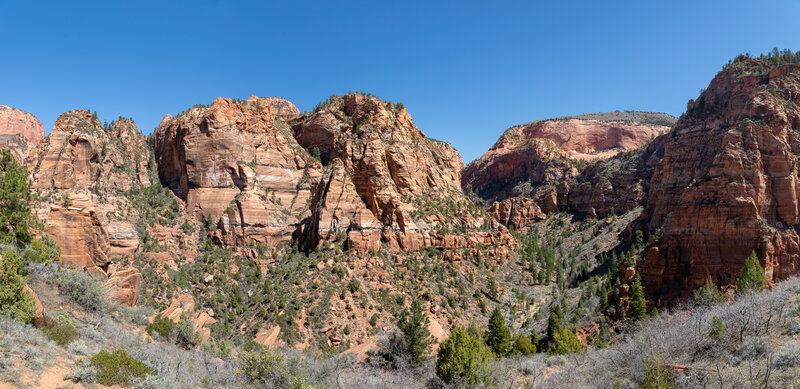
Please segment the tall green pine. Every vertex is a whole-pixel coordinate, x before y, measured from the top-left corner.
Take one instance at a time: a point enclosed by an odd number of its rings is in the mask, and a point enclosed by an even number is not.
[[[627,314],[628,318],[633,321],[638,321],[646,317],[646,306],[647,302],[644,296],[643,288],[641,282],[641,278],[637,271],[631,289],[631,297]]]
[[[485,340],[490,349],[499,357],[503,357],[509,354],[512,349],[511,344],[511,335],[510,331],[506,326],[504,318],[499,308],[495,308],[491,315],[489,322]]]
[[[422,307],[418,300],[414,300],[411,305],[410,313],[406,309],[401,316],[398,326],[403,334],[406,344],[407,349],[415,365],[421,364],[425,359],[430,350],[433,340],[428,329],[429,321],[428,317],[424,313]]]

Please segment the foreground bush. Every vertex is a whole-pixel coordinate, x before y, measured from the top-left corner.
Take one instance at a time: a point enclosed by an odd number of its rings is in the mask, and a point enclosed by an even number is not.
[[[100,311],[106,309],[106,304],[99,281],[84,273],[80,273],[65,269],[58,268],[50,275],[47,281],[58,286],[60,294],[72,300],[85,309],[92,311]]]
[[[148,375],[156,374],[155,372],[143,363],[129,356],[125,350],[119,349],[111,353],[105,351],[101,351],[90,359],[91,364],[96,370],[96,382],[106,386],[119,385],[127,385],[132,378],[137,378],[141,379]]]
[[[480,380],[480,372],[486,366],[488,361],[493,353],[478,335],[461,327],[456,326],[452,330],[449,337],[441,344],[437,358],[436,367],[436,373],[441,379],[447,383],[452,383],[459,380],[465,380],[472,384],[477,384]]]
[[[68,345],[75,340],[79,338],[79,334],[73,325],[68,323],[63,324],[59,324],[54,327],[50,328],[45,327],[42,330],[48,338],[52,340],[59,345],[63,347]]]

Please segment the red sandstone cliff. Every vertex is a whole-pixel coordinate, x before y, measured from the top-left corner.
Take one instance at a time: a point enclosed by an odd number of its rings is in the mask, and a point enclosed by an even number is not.
[[[24,161],[30,151],[37,146],[44,137],[44,131],[43,124],[33,115],[11,107],[0,105],[0,149],[10,149],[15,158],[20,162]]]
[[[647,290],[655,300],[670,301],[677,297],[685,297],[710,275],[717,284],[734,284],[747,257],[754,249],[764,265],[769,281],[800,272],[800,237],[796,231],[798,224],[798,195],[800,191],[797,156],[800,152],[800,64],[770,67],[762,60],[742,57],[717,75],[696,101],[691,101],[687,113],[664,140],[664,154],[652,177],[646,209],[642,216],[651,230],[662,228],[663,237],[649,248],[641,270]]]
[[[523,227],[544,219],[544,213],[570,209],[593,216],[613,211],[624,212],[641,203],[646,196],[649,177],[642,169],[655,166],[650,157],[659,149],[653,146],[643,147],[667,131],[668,115],[655,113],[623,112],[585,116],[589,119],[569,118],[537,121],[513,127],[505,132],[493,147],[464,170],[462,184],[465,190],[492,203],[489,212],[505,225]],[[625,115],[647,122],[611,120],[597,120],[591,118],[618,119]]]

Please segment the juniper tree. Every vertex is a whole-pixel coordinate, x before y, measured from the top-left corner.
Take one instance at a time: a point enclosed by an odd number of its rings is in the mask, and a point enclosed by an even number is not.
[[[709,275],[706,280],[704,285],[695,291],[693,298],[694,305],[698,307],[708,307],[720,304],[724,302],[724,297],[712,280],[711,276]]]

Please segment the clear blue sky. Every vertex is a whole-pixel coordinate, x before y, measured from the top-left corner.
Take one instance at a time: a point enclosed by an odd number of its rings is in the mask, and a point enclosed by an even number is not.
[[[73,108],[90,108],[109,121],[120,115],[134,118],[142,132],[149,135],[166,113],[177,113],[197,103],[208,103],[218,96],[245,98],[251,94],[286,97],[305,112],[330,95],[363,89],[390,101],[402,101],[426,135],[453,143],[467,162],[481,155],[507,127],[530,120],[578,113],[633,109],[681,114],[688,99],[695,97],[729,58],[743,52],[761,53],[776,47],[800,50],[800,1],[548,1],[493,2],[381,1],[273,1],[165,1],[39,2],[23,0],[0,0],[0,102],[36,114],[49,130],[60,113]]]

